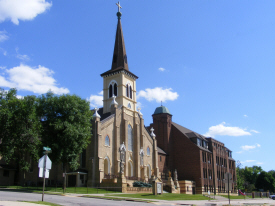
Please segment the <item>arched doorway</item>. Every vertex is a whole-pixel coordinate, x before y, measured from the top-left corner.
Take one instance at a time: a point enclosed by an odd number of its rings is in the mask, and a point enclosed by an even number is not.
[[[128,161],[128,177],[132,177],[133,175],[133,165],[131,161]]]
[[[107,155],[104,160],[104,175],[106,175],[110,174],[110,161]]]
[[[147,175],[150,180],[151,177],[151,167],[148,163],[147,168]]]

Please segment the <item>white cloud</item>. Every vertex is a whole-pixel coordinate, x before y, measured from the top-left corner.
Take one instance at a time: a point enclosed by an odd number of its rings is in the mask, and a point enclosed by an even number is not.
[[[227,136],[242,136],[251,135],[251,133],[247,132],[246,129],[238,128],[240,127],[235,127],[225,126],[225,124],[227,123],[223,122],[220,124],[215,126],[211,126],[208,131],[208,132],[205,133],[204,136],[213,137],[213,139],[216,135]]]
[[[94,108],[95,107],[102,107],[103,105],[103,91],[102,91],[98,93],[100,95],[92,95],[87,99],[90,103],[90,106]]]
[[[6,20],[11,20],[14,24],[18,25],[19,24],[19,20],[30,20],[34,19],[37,15],[43,13],[52,6],[52,3],[47,2],[44,0],[0,0],[0,23]]]
[[[254,130],[250,130],[250,132],[259,133],[261,132]]]
[[[0,52],[5,56],[7,55],[7,51],[2,48],[0,48]]]
[[[260,144],[257,144],[253,145],[247,145],[241,146],[241,149],[246,151],[257,148],[257,147],[261,147],[261,145]]]
[[[8,39],[9,38],[7,34],[6,33],[8,32],[4,31],[0,31],[0,42],[2,42]],[[1,15],[1,14],[0,13],[0,15]]]
[[[242,115],[247,118],[249,116],[246,115]]]
[[[264,163],[262,162],[257,162],[256,165],[262,165]]]
[[[18,52],[19,50],[19,48],[17,48],[15,49],[17,54],[16,57],[21,60],[23,61],[27,61],[30,60],[29,56],[27,55],[23,55]]]
[[[15,96],[19,99],[23,99],[24,97],[25,96],[17,95]]]
[[[142,108],[142,106],[141,102],[137,102],[136,106],[137,110],[138,108]]]
[[[255,162],[257,160],[247,160],[244,162],[250,163],[251,162]]]
[[[166,89],[161,88],[163,87],[157,87],[153,89],[148,88],[144,90],[139,91],[138,96],[137,94],[137,99],[142,98],[142,97],[149,101],[153,101],[155,100],[157,102],[173,101],[177,99],[179,95],[178,96],[177,92],[172,92],[172,88]]]
[[[166,70],[163,68],[159,68],[158,70],[163,72],[164,71]]]
[[[70,92],[67,88],[57,86],[56,81],[52,76],[54,72],[51,70],[45,67],[39,65],[37,68],[33,68],[27,65],[21,64],[18,66],[5,71],[5,73],[6,79],[4,76],[0,76],[0,86],[5,87],[14,87],[18,89],[19,90],[25,90],[40,94],[48,92],[50,90],[56,94],[65,94]]]

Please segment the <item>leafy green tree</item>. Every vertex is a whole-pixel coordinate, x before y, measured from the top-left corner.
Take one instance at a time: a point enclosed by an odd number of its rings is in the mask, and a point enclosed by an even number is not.
[[[37,98],[34,96],[25,96],[24,98],[20,99],[17,98],[17,93],[16,89],[10,89],[8,92],[0,88],[0,135],[1,139],[0,150],[0,154],[4,159],[7,163],[14,162],[19,168],[19,170],[23,171],[24,179],[25,181],[25,172],[30,169],[30,157],[33,161],[37,161],[39,157],[39,153],[40,141],[39,136],[41,129],[41,124],[37,116],[36,112]]]
[[[272,175],[275,180],[275,170],[270,170],[268,173]]]
[[[237,180],[237,188],[243,191],[245,189],[244,182],[245,184],[245,179],[243,174],[243,170],[245,170],[239,167],[236,168]]]
[[[76,170],[79,166],[78,162],[79,156],[83,150],[87,147],[90,141],[91,135],[91,121],[92,115],[88,102],[75,95],[65,95],[57,96],[50,92],[39,97],[39,115],[41,116],[42,120],[43,129],[42,134],[42,141],[44,146],[48,146],[52,149],[52,153],[49,155],[53,162],[58,163],[63,163],[63,170],[65,174],[67,165],[71,170]],[[65,184],[66,180],[64,176],[64,189],[66,186]]]
[[[249,191],[251,191],[255,189],[255,185],[257,178],[260,173],[261,172],[263,171],[261,167],[259,166],[255,166],[251,167],[245,167],[243,171],[243,173],[245,180],[245,184],[244,182],[245,188]]]
[[[255,185],[256,186],[258,190],[260,189],[264,189],[262,190],[266,191],[268,190],[274,192],[275,186],[275,180],[272,175],[273,174],[263,171],[262,171],[257,178]]]

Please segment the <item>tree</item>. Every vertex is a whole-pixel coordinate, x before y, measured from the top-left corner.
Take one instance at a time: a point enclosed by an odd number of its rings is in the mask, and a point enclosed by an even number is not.
[[[41,130],[41,124],[37,116],[36,112],[37,98],[34,96],[25,96],[24,98],[20,99],[17,98],[17,93],[16,89],[10,89],[9,91],[5,91],[0,88],[0,136],[1,140],[0,149],[0,154],[4,159],[8,163],[13,160],[19,168],[19,170],[22,170],[25,178],[25,172],[29,170],[31,165],[29,159],[30,157],[33,162],[37,161],[39,157],[38,155],[40,143],[39,135]]]
[[[268,172],[262,171],[259,175],[256,181],[255,187],[256,186],[258,190],[260,189],[264,189],[262,190],[266,191],[268,190],[274,192],[275,186],[275,180],[272,175],[272,174]]]
[[[66,174],[66,167],[69,166],[71,170],[76,170],[79,165],[78,161],[80,153],[87,147],[90,141],[91,135],[91,121],[92,115],[88,102],[75,95],[65,95],[57,96],[50,92],[39,97],[39,114],[42,119],[43,130],[42,133],[42,141],[44,146],[48,146],[52,149],[52,153],[49,155],[54,163],[63,163],[63,170]],[[65,175],[64,180],[64,188],[66,187],[65,182],[66,182]]]
[[[238,189],[243,190],[245,189],[244,184],[245,186],[244,182],[245,184],[245,179],[243,174],[243,170],[245,170],[241,168],[241,164],[240,161],[237,161],[236,173],[237,175],[237,185]]]

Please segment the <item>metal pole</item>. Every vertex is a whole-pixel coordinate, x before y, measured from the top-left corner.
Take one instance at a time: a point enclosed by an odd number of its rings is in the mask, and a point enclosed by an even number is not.
[[[47,152],[45,152],[44,159],[43,174],[43,190],[42,197],[42,201],[43,203],[44,195],[45,181],[46,166],[47,154]]]

